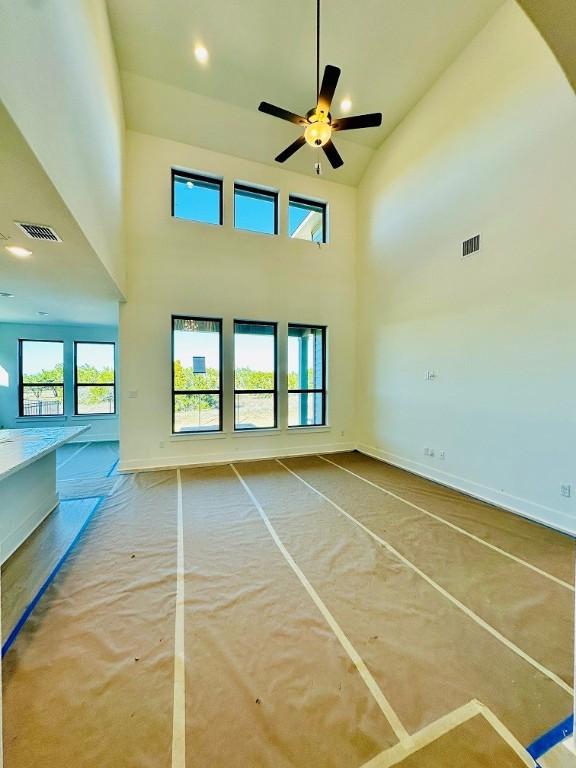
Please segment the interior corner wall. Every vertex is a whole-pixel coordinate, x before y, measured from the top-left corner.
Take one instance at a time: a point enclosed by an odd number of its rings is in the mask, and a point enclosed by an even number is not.
[[[125,286],[122,233],[123,215],[123,163],[124,121],[118,73],[105,4],[102,0],[43,0],[39,2],[13,0],[0,3],[0,97],[29,145],[121,292]]]
[[[573,88],[576,90],[576,4],[570,0],[517,0],[518,3],[535,24],[557,58]]]
[[[118,414],[95,415],[90,417],[74,415],[74,341],[100,341],[118,343],[118,328],[109,326],[0,323],[0,429],[17,428],[40,428],[50,426],[90,426],[89,431],[79,436],[77,442],[85,442],[118,440]],[[60,417],[19,417],[19,384],[18,355],[19,339],[64,341],[64,415]],[[119,378],[117,374],[117,397],[119,390]],[[116,346],[116,358],[119,350]]]
[[[130,131],[127,135],[127,209],[128,301],[120,309],[121,369],[123,388],[121,399],[121,469],[149,468],[348,449],[355,446],[355,331],[356,189],[176,142]],[[279,322],[279,348],[285,348],[288,321],[328,326],[328,428],[286,429],[286,370],[279,369],[279,428],[278,432],[233,432],[233,319],[273,321]],[[222,434],[172,436],[171,314],[222,318],[224,322],[223,404],[224,430]],[[224,180],[224,225],[218,227],[171,217],[171,167],[187,169],[221,176]],[[279,190],[280,232],[276,237],[233,228],[233,185],[235,180]],[[319,248],[316,244],[287,237],[287,210],[289,193],[327,201],[329,209],[329,243]]]
[[[361,450],[561,529],[576,533],[574,438],[576,431],[576,304],[574,300],[576,223],[576,100],[556,60],[524,13],[509,0],[406,118],[375,156],[360,186],[358,198],[359,257],[358,392],[359,445]],[[479,233],[481,250],[462,259],[462,241]],[[571,485],[570,497],[561,495],[561,485]]]

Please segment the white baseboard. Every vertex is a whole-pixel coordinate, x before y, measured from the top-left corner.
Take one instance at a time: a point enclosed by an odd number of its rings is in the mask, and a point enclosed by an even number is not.
[[[236,462],[340,452],[355,450],[428,479],[482,501],[486,502],[541,524],[572,536],[576,536],[576,519],[568,513],[512,495],[436,468],[432,468],[419,462],[362,443],[358,444],[351,442],[279,449],[278,448],[246,450],[235,452],[223,452],[206,453],[194,458],[180,456],[158,457],[121,461],[118,467],[120,473],[216,465]]]
[[[356,449],[356,444],[351,443],[333,443],[322,445],[277,449],[279,448],[244,450],[231,453],[205,453],[201,457],[191,458],[181,456],[165,457],[156,457],[149,459],[140,459],[125,461],[121,461],[118,467],[118,472],[148,471],[166,469],[173,469],[179,467],[189,467],[215,465],[246,461],[312,455],[323,453],[333,453],[350,451]]]
[[[357,451],[413,473],[463,493],[477,499],[494,505],[541,524],[572,536],[576,536],[576,519],[568,513],[525,499],[450,473],[442,470],[430,467],[414,460],[399,456],[378,448],[361,443],[356,446]]]

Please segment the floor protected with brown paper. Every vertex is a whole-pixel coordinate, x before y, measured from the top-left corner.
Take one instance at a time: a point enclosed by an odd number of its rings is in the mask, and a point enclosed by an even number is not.
[[[568,716],[573,706],[574,542],[568,537],[355,452],[126,475],[118,478],[6,655],[3,664],[4,768],[181,768],[185,766],[255,768],[377,768],[511,767],[534,764],[523,748]],[[27,576],[16,560],[2,571],[3,605],[11,602],[4,589]]]

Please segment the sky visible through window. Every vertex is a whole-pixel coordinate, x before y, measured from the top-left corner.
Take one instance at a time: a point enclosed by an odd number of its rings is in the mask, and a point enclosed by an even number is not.
[[[101,344],[81,343],[77,345],[77,366],[88,365],[98,370],[109,369],[114,369],[114,348],[112,344]]]
[[[298,200],[290,198],[288,212],[288,233],[290,237],[318,242],[325,242],[323,206],[312,201]]]
[[[237,369],[246,368],[263,372],[274,372],[274,338],[272,335],[262,336],[247,334],[236,334],[235,341],[235,366]]]
[[[175,331],[174,336],[174,360],[180,360],[184,368],[192,368],[194,356],[205,357],[206,368],[219,369],[219,333],[196,331]]]
[[[23,366],[23,374],[28,375],[38,374],[44,370],[51,371],[59,364],[63,364],[63,348],[60,342],[25,341],[23,344],[22,356]]]
[[[219,369],[219,342],[217,333],[186,331],[175,331],[174,336],[174,360],[180,360],[184,368],[191,368],[193,356],[205,357],[206,368]],[[249,368],[260,371],[273,371],[273,337],[244,334],[237,334],[235,345],[235,368]]]
[[[276,226],[275,217],[276,219],[276,202],[275,197],[255,194],[251,194],[242,190],[235,190],[234,201],[234,217],[235,227],[252,231],[269,234],[275,234]]]
[[[289,233],[291,237],[294,233],[308,215],[310,211],[294,205],[289,205]]]
[[[63,363],[63,350],[61,342],[25,341],[23,345],[23,374],[32,375],[45,371],[51,371],[59,364]],[[105,368],[114,369],[114,354],[112,344],[97,344],[83,343],[78,345],[78,367],[85,363],[100,370]]]
[[[220,224],[221,187],[218,181],[195,179],[174,175],[174,217],[214,224]],[[267,196],[264,191],[259,195],[256,189],[252,191],[238,187],[234,194],[234,227],[260,233],[276,234],[276,199],[272,196]],[[322,208],[312,202],[308,205],[290,200],[288,208],[288,235],[293,237],[305,220],[311,219],[297,236],[321,242],[325,239],[322,229]]]
[[[214,224],[220,224],[220,185],[216,182],[203,181],[175,176],[174,181],[174,217]]]

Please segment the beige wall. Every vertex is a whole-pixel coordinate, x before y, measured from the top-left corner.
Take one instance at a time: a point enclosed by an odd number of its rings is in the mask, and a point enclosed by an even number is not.
[[[519,4],[534,22],[559,61],[572,85],[576,90],[576,3],[572,0],[518,0]]]
[[[37,3],[26,0],[0,2],[0,97],[23,135],[90,243],[120,290],[124,290],[124,270],[122,244],[124,123],[118,75],[105,6],[101,0],[43,0]]]
[[[574,531],[576,479],[574,459],[576,359],[575,355],[576,215],[576,100],[551,52],[522,11],[509,1],[426,95],[379,151],[359,189],[359,331],[358,439],[364,450],[557,526]],[[462,260],[461,241],[481,232],[482,251]],[[572,499],[560,496],[560,484],[572,484]],[[424,448],[434,448],[435,457],[424,456]],[[436,379],[426,380],[428,370],[436,371]]]
[[[354,446],[355,322],[355,189],[143,134],[127,132],[127,189],[128,301],[122,308],[120,321],[122,394],[121,407],[121,468],[161,466],[347,448]],[[328,325],[329,391],[328,430],[293,431],[285,429],[286,397],[280,397],[280,431],[267,434],[233,434],[231,326],[234,318],[278,321],[280,349],[285,349],[288,321]],[[224,366],[224,436],[171,437],[171,383],[170,326],[172,313],[224,318]],[[172,166],[218,174],[225,178],[224,227],[217,227],[174,219],[170,215],[170,171]],[[280,190],[280,236],[273,237],[233,229],[232,190],[235,179],[271,187]],[[330,243],[319,249],[315,244],[287,238],[287,201],[289,192],[328,201],[330,217]],[[285,370],[280,367],[280,383],[285,379]]]

